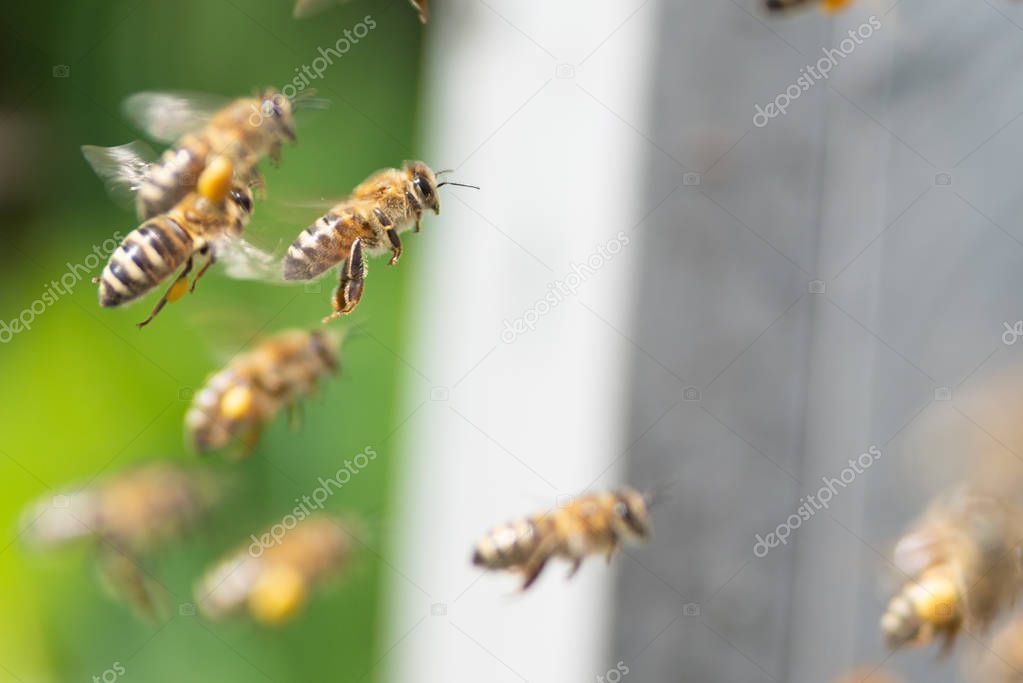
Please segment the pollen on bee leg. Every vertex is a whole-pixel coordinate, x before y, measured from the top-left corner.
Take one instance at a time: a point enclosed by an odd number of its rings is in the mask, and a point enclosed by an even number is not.
[[[173,303],[182,297],[188,289],[189,285],[186,278],[181,278],[175,282],[167,293],[166,298],[168,302]]]
[[[286,565],[270,566],[260,577],[248,598],[249,609],[254,618],[263,624],[272,625],[280,624],[292,618],[305,601],[307,593],[305,578],[295,569]]]
[[[224,156],[219,155],[212,158],[200,175],[197,182],[197,190],[200,195],[213,202],[222,202],[230,190],[233,171],[233,164],[230,159]]]
[[[220,409],[222,414],[229,419],[236,420],[244,417],[250,413],[253,403],[253,396],[251,388],[246,385],[238,385],[232,387],[225,392],[220,402]]]
[[[852,3],[852,0],[822,0],[821,5],[821,9],[826,12],[831,13],[839,12],[844,9]]]

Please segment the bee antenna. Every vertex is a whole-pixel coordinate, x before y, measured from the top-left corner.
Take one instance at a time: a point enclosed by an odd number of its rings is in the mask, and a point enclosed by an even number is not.
[[[661,484],[643,494],[648,507],[653,507],[671,499],[671,495],[670,491],[678,484],[677,479]]]
[[[437,171],[434,176],[440,176],[454,171],[454,169],[445,169],[443,170]]]
[[[446,185],[450,185],[480,190],[481,188],[477,186],[468,184],[461,183],[450,181],[447,181],[440,183],[436,186],[439,188]]]

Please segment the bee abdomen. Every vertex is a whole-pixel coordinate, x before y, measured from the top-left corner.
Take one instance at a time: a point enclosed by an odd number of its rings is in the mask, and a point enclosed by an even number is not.
[[[473,564],[491,569],[504,569],[523,565],[530,559],[539,542],[539,536],[534,522],[521,518],[515,522],[498,527],[485,536],[478,542],[473,555]]]
[[[203,170],[204,158],[183,147],[167,152],[160,162],[152,164],[144,179],[139,186],[137,196],[137,209],[140,216],[146,219],[165,213],[174,207],[194,188],[199,174]]]
[[[347,256],[340,234],[344,226],[350,218],[343,219],[332,213],[327,213],[303,231],[288,249],[284,263],[284,279],[289,280],[308,280],[314,278],[336,264]]]
[[[163,216],[149,221],[130,233],[112,255],[102,274],[99,290],[100,305],[106,307],[116,307],[142,296],[174,272],[194,250],[194,244],[190,235],[173,219]]]

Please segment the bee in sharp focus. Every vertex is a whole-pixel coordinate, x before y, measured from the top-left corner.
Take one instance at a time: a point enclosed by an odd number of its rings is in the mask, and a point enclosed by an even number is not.
[[[772,12],[782,12],[790,10],[808,7],[812,5],[816,5],[823,11],[829,13],[834,13],[842,10],[851,4],[853,0],[764,0],[765,7]]]
[[[98,562],[102,578],[115,595],[129,602],[147,618],[156,619],[162,607],[162,587],[143,566],[147,558],[195,528],[220,497],[220,483],[210,475],[167,463],[152,463],[31,504],[22,514],[21,527],[29,546],[41,549],[50,549],[88,540],[96,542]]]
[[[240,437],[241,445],[240,455],[245,455],[255,447],[264,426],[273,420],[283,407],[293,407],[298,400],[314,391],[320,379],[337,372],[339,365],[338,354],[340,335],[322,331],[291,330],[271,337],[251,351],[238,355],[222,370],[211,376],[195,396],[185,421],[188,440],[199,453],[223,449]]]
[[[959,631],[964,628],[980,631],[986,629],[1001,611],[1013,605],[1022,585],[1018,549],[1023,536],[1023,511],[1006,499],[976,494],[963,489],[938,499],[909,534],[900,539],[895,549],[895,566],[910,579],[891,600],[879,625],[890,648],[924,645],[941,636],[944,651],[950,650]]]
[[[236,174],[245,182],[261,183],[256,164],[268,154],[275,165],[279,160],[283,140],[295,141],[292,101],[275,90],[267,90],[254,97],[238,98],[215,110],[214,98],[219,105],[220,99],[209,96],[154,92],[139,93],[128,98],[124,107],[129,117],[154,139],[173,144],[159,160],[151,161],[144,146],[133,144],[109,148],[83,146],[82,150],[87,160],[115,193],[134,192],[137,214],[142,219],[147,219],[170,211],[196,188],[198,180],[210,161],[217,157],[226,157],[233,163]]]
[[[356,187],[351,196],[337,205],[302,232],[289,248],[285,256],[283,276],[285,280],[312,280],[340,262],[340,283],[333,296],[334,313],[324,319],[324,323],[353,311],[361,299],[368,269],[365,256],[391,251],[390,265],[397,264],[403,250],[399,234],[413,227],[418,233],[423,212],[428,209],[440,214],[438,189],[445,185],[476,187],[452,182],[438,182],[433,171],[421,162],[407,162],[402,169],[388,169],[378,172]]]
[[[217,156],[200,175],[195,191],[188,194],[168,212],[151,218],[129,234],[111,256],[100,278],[93,280],[99,284],[99,304],[104,307],[117,307],[135,300],[150,291],[184,265],[180,273],[146,319],[137,324],[140,328],[150,323],[168,302],[173,302],[182,296],[188,288],[187,278],[192,269],[195,255],[205,256],[206,260],[192,282],[191,291],[220,255],[242,245],[240,238],[253,210],[253,193],[247,184],[233,178],[233,164],[227,157]]]
[[[653,533],[649,513],[650,497],[629,488],[616,491],[584,495],[573,500],[563,507],[506,524],[493,529],[477,542],[472,563],[490,570],[507,570],[523,574],[523,591],[533,584],[551,558],[561,557],[573,563],[569,577],[576,573],[587,555],[605,554],[609,563],[625,540],[648,540]]]
[[[213,567],[195,586],[195,599],[202,613],[213,620],[237,614],[247,607],[250,615],[264,625],[277,625],[289,620],[305,604],[311,591],[348,568],[352,554],[354,523],[323,515],[311,515],[290,528],[277,524],[259,538],[254,535],[252,544]]]

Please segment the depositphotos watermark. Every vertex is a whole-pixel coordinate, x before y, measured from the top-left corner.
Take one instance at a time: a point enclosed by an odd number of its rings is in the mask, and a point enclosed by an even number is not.
[[[124,238],[120,232],[115,232],[112,237],[93,247],[92,253],[87,255],[80,264],[66,263],[66,270],[58,280],[52,280],[40,296],[35,300],[15,318],[9,321],[0,320],[0,344],[7,344],[20,332],[30,330],[36,318],[41,315],[62,297],[72,293],[75,286],[106,262]]]
[[[821,80],[827,80],[832,70],[838,66],[840,59],[844,59],[853,53],[855,49],[882,27],[880,20],[872,15],[867,22],[854,29],[848,31],[848,38],[843,39],[837,48],[822,48],[824,56],[819,59],[815,65],[808,65],[800,69],[800,76],[771,102],[764,107],[756,104],[753,125],[762,129],[775,117],[786,114],[791,103],[808,91]]]
[[[855,481],[856,477],[861,474],[881,458],[882,452],[873,444],[866,452],[862,453],[855,459],[848,459],[849,466],[843,469],[837,478],[822,477],[823,486],[814,494],[800,498],[801,506],[772,532],[763,537],[759,533],[755,537],[756,541],[753,551],[756,558],[763,558],[774,548],[780,544],[785,546],[792,533],[822,509],[828,509],[831,501],[837,494],[839,489],[843,489]]]
[[[571,270],[564,278],[548,283],[548,293],[520,316],[513,320],[504,319],[504,329],[501,334],[501,340],[508,345],[527,332],[535,330],[538,321],[569,296],[574,295],[582,284],[598,270],[608,263],[631,242],[625,231],[619,231],[616,236],[596,248],[582,264],[572,263]]]
[[[346,459],[343,466],[330,479],[318,478],[319,485],[310,494],[295,499],[297,505],[277,523],[259,537],[254,534],[250,534],[251,543],[248,549],[250,556],[257,558],[261,556],[265,550],[279,544],[290,530],[300,522],[311,516],[313,512],[322,509],[325,503],[336,491],[341,489],[355,476],[365,469],[379,455],[372,447],[367,447],[351,459]]]

